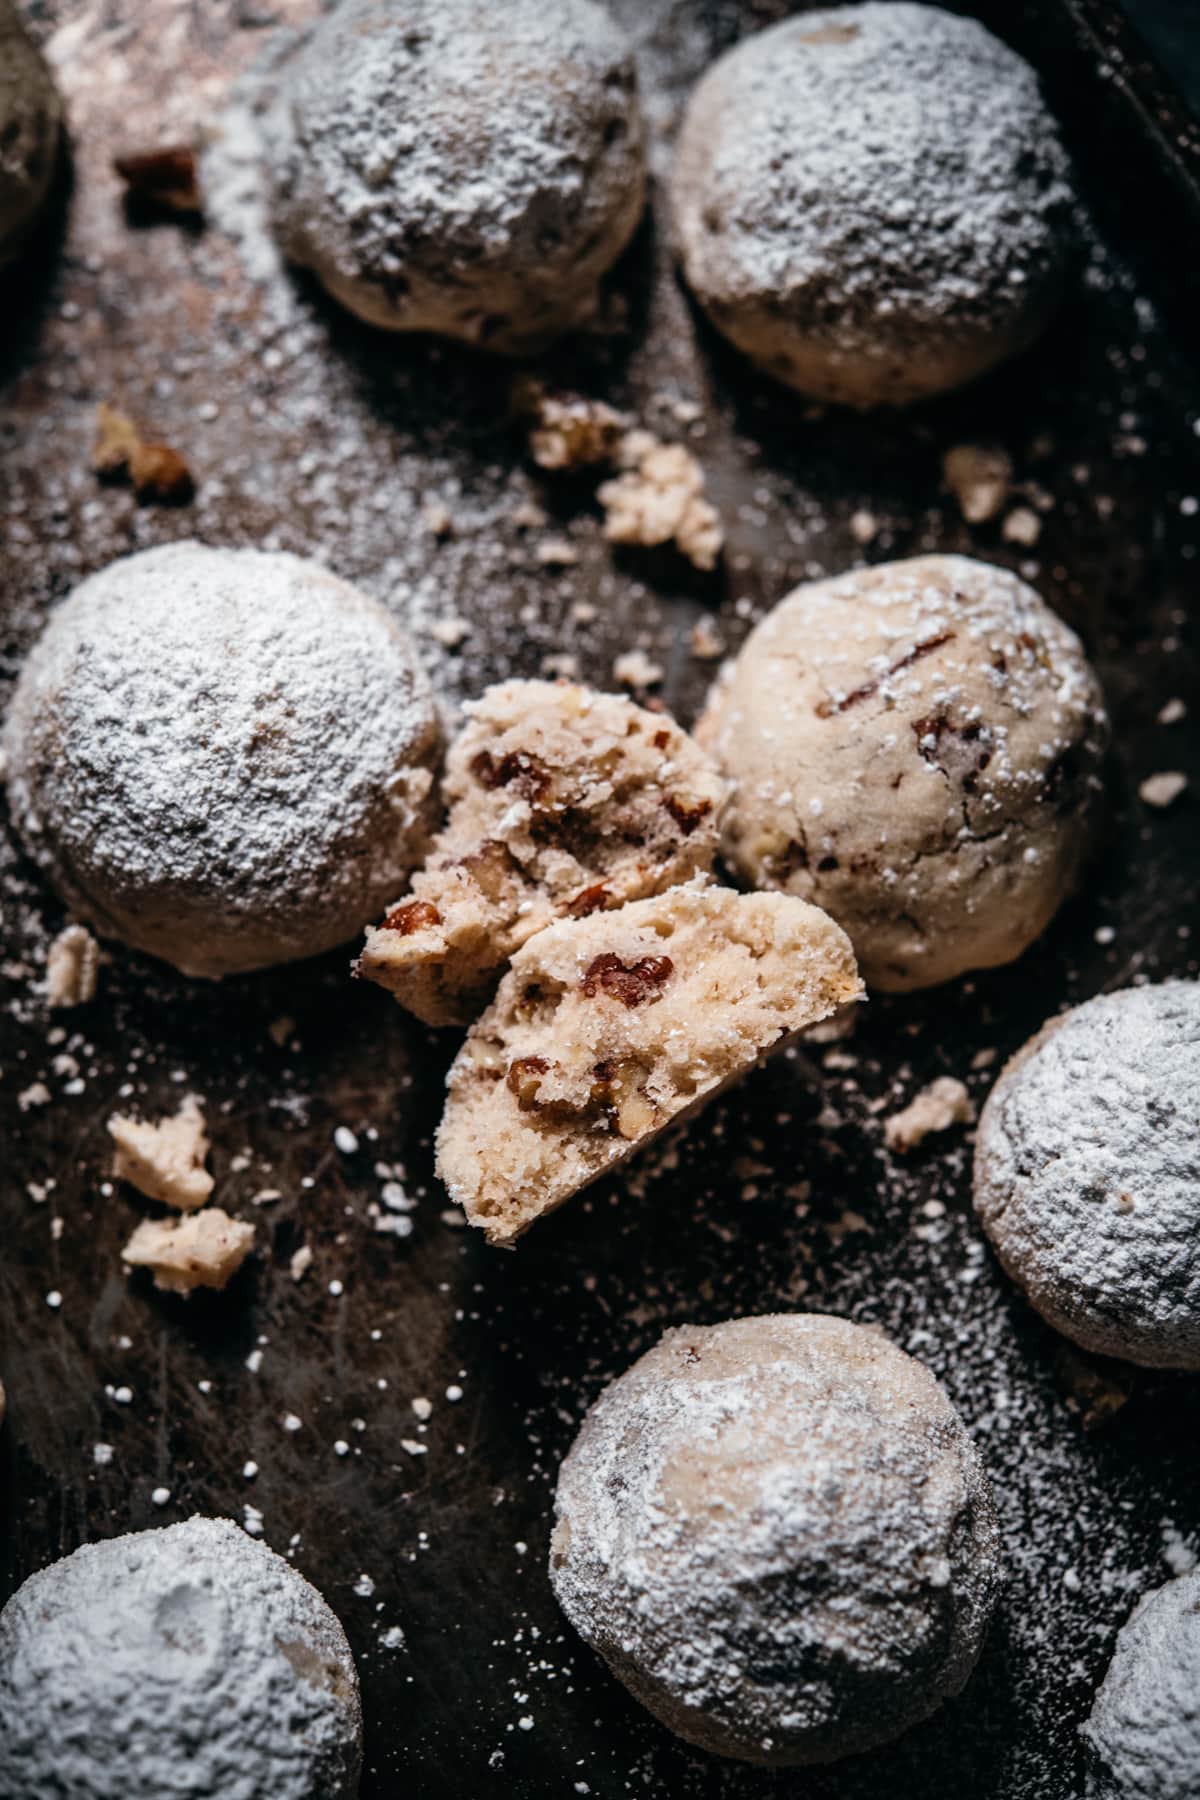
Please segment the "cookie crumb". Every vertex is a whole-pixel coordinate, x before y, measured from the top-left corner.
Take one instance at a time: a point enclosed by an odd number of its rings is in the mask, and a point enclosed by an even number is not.
[[[99,960],[99,945],[84,925],[72,924],[60,931],[49,947],[46,969],[46,993],[50,1008],[69,1008],[90,1002],[96,994]]]
[[[570,393],[551,391],[534,378],[525,377],[513,385],[513,403],[530,421],[529,450],[538,466],[551,472],[571,471],[611,463],[629,422],[605,402]]]
[[[469,622],[457,616],[448,616],[434,621],[430,627],[430,634],[442,647],[453,650],[461,646],[470,635],[471,629]]]
[[[655,662],[639,647],[619,655],[615,658],[612,667],[613,678],[619,683],[634,689],[645,689],[662,682],[664,672],[661,666]]]
[[[1143,803],[1158,809],[1164,809],[1172,805],[1188,786],[1188,777],[1180,771],[1165,771],[1149,776],[1139,784],[1138,793]]]
[[[289,1264],[291,1279],[295,1282],[301,1281],[313,1263],[313,1251],[307,1243],[297,1249],[292,1256]]]
[[[964,444],[952,448],[943,456],[942,469],[945,482],[957,501],[964,520],[969,524],[982,524],[994,519],[1005,506],[1011,490],[1013,471],[1011,461],[1007,454],[998,448]]]
[[[699,660],[716,660],[725,654],[726,643],[709,619],[701,618],[693,626],[689,635],[689,647],[691,655]]]
[[[904,1108],[887,1119],[884,1125],[885,1144],[889,1150],[903,1154],[917,1148],[929,1134],[943,1132],[955,1125],[974,1121],[975,1110],[965,1084],[957,1078],[939,1077],[922,1091]]]
[[[187,1295],[200,1286],[222,1290],[248,1257],[254,1241],[254,1226],[233,1219],[219,1207],[212,1207],[177,1220],[145,1220],[137,1227],[122,1252],[122,1260],[131,1267],[146,1267],[152,1271],[155,1286],[163,1291]]]
[[[541,565],[551,567],[567,567],[579,563],[579,553],[564,537],[544,539],[535,549],[535,560]]]
[[[718,512],[704,496],[705,478],[700,463],[685,446],[663,444],[649,432],[639,430],[626,433],[618,456],[623,472],[600,487],[597,496],[605,511],[604,536],[611,543],[652,547],[674,542],[683,555],[704,572],[715,568],[725,540]]]
[[[1021,506],[1013,509],[1004,521],[1002,528],[1002,536],[1006,541],[1026,547],[1032,547],[1037,543],[1041,532],[1041,521],[1038,515],[1031,507]]]
[[[439,540],[452,536],[454,531],[454,520],[450,510],[444,501],[434,498],[427,501],[421,511],[422,522],[430,533]]]
[[[203,1165],[210,1149],[204,1117],[196,1096],[187,1095],[176,1116],[151,1124],[117,1113],[109,1118],[107,1128],[117,1148],[112,1172],[150,1198],[189,1212],[204,1205],[213,1191],[214,1181]]]

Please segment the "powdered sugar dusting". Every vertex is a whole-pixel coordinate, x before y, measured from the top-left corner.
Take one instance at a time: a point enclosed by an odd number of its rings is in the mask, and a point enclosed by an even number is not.
[[[356,1672],[344,1631],[321,1595],[278,1556],[225,1520],[195,1517],[175,1526],[92,1543],[29,1578],[0,1615],[0,1788],[13,1795],[62,1791],[102,1795],[223,1794],[234,1800],[269,1794],[273,1800],[346,1800],[357,1790],[362,1728]],[[170,1499],[165,1490],[155,1490],[155,1505]]]
[[[464,0],[347,0],[304,41],[286,75],[270,133],[277,222],[289,254],[313,269],[338,298],[372,322],[408,330],[434,330],[493,345],[523,344],[575,324],[593,305],[597,280],[628,240],[641,210],[641,137],[632,61],[608,15],[588,0],[510,0],[495,10]]]
[[[1049,1320],[1088,1348],[1154,1366],[1200,1367],[1200,1272],[1195,1254],[1200,1200],[1200,982],[1169,982],[1097,997],[1058,1019],[1013,1060],[990,1097],[980,1124],[976,1165],[976,1206],[1005,1266]]]
[[[292,556],[181,543],[115,563],[85,583],[57,612],[24,669],[5,728],[10,801],[25,844],[69,903],[100,929],[164,956],[189,972],[218,974],[313,953],[348,938],[399,889],[417,851],[430,796],[437,737],[431,698],[407,642],[381,608],[322,569]]]
[[[894,1736],[960,1686],[974,1661],[997,1583],[995,1520],[979,1461],[953,1409],[927,1372],[877,1335],[821,1314],[738,1320],[712,1328],[679,1326],[604,1393],[590,1412],[560,1475],[550,1574],[567,1616],[641,1699],[684,1736],[725,1754],[778,1763],[825,1760]]]

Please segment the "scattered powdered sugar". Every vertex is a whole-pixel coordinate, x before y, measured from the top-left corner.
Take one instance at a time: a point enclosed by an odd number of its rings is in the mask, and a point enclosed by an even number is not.
[[[601,1394],[560,1472],[550,1574],[566,1616],[640,1699],[677,1731],[708,1749],[771,1764],[838,1756],[894,1736],[960,1688],[975,1660],[998,1583],[996,1521],[979,1458],[952,1406],[928,1372],[879,1335],[837,1319],[811,1314],[736,1320],[713,1328],[680,1326]]]
[[[1200,1368],[1200,1275],[1195,1254],[1200,1185],[1200,983],[1173,981],[1099,996],[1048,1024],[1003,1073],[982,1114],[976,1152],[976,1206],[1001,1260],[1045,1318],[1089,1349],[1153,1366]]]
[[[0,1614],[0,1789],[9,1793],[96,1792],[95,1771],[103,1769],[103,1793],[130,1795],[178,1791],[182,1768],[192,1792],[271,1795],[272,1800],[311,1800],[311,1795],[355,1792],[361,1755],[361,1718],[355,1667],[341,1625],[319,1594],[281,1558],[225,1520],[194,1517],[183,1523],[90,1544],[29,1578]]]
[[[1081,1731],[1096,1761],[1088,1800],[1185,1800],[1196,1792],[1197,1772],[1200,1767],[1200,1714],[1195,1703],[1200,1684],[1200,1573],[1183,1575],[1143,1597],[1119,1636],[1113,1658],[1090,1715]]]

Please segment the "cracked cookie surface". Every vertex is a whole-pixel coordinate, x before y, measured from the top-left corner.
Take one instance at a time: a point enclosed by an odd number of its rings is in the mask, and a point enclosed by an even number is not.
[[[426,864],[378,928],[369,931],[358,971],[389,989],[404,1006],[431,1025],[466,1023],[486,1004],[507,961],[533,934],[561,917],[586,917],[665,890],[712,868],[725,785],[688,735],[665,714],[649,712],[628,700],[567,683],[515,679],[495,686],[467,709],[467,724],[449,751],[444,790],[450,813]]]
[[[746,895],[696,883],[586,919],[562,921],[537,934],[518,952],[489,1009],[472,1028],[448,1075],[448,1100],[437,1140],[438,1170],[452,1197],[495,1244],[509,1244],[534,1221],[643,1146],[674,1120],[698,1108],[785,1040],[862,994],[848,938],[826,914],[787,895]]]
[[[1109,732],[1099,684],[1078,639],[1027,584],[1007,570],[959,556],[926,556],[800,587],[765,617],[715,687],[696,735],[734,785],[722,829],[722,852],[744,882],[801,895],[829,911],[849,931],[867,986],[897,992],[923,987],[1014,960],[1039,936],[1076,883],[1103,811],[1101,773]]]

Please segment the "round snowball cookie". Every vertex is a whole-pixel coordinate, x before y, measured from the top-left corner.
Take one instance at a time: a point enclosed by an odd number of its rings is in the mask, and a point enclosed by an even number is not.
[[[929,1371],[877,1333],[826,1315],[744,1317],[713,1327],[676,1328],[605,1390],[588,1414],[559,1475],[550,1577],[566,1617],[634,1695],[676,1734],[710,1752],[764,1765],[822,1763],[893,1739],[962,1688],[977,1658],[999,1579],[994,1507],[978,1456],[952,1404]]]
[[[929,556],[863,570],[796,589],[760,623],[715,688],[697,735],[735,786],[723,820],[723,853],[748,885],[792,892],[829,912],[848,931],[867,987],[901,992],[1015,960],[1042,931],[1076,883],[1102,810],[1101,768],[1109,732],[1098,682],[1074,633],[1015,574],[962,556]]]
[[[1200,1367],[1200,983],[1173,981],[1098,997],[1048,1023],[1007,1065],[986,1103],[977,1134],[974,1171],[975,1206],[1002,1265],[1049,1323],[1087,1349],[1153,1367]]]
[[[356,1670],[342,1626],[319,1593],[284,1560],[228,1521],[195,1517],[185,1522],[85,1546],[28,1579],[0,1614],[0,1791],[10,1800],[45,1800],[52,1794],[79,1800],[296,1800],[352,1800],[358,1789],[362,1726]]]
[[[14,0],[0,0],[0,269],[14,259],[37,220],[48,197],[58,161],[62,119],[61,102],[44,60],[26,33]]]
[[[1074,234],[1069,164],[1031,68],[974,20],[901,0],[804,13],[743,41],[714,64],[691,98],[679,139],[672,184],[675,235],[686,279],[715,326],[753,361],[783,382],[816,399],[862,407],[909,402],[965,383],[1031,342],[1059,300]]]
[[[166,960],[188,974],[216,977],[317,954],[351,938],[401,891],[423,844],[434,783],[439,734],[432,699],[406,639],[380,605],[315,564],[288,554],[213,548],[186,541],[121,559],[84,582],[54,613],[19,678],[3,734],[11,812],[27,851],[74,913],[100,931]]]
[[[344,0],[303,41],[285,75],[267,130],[276,227],[287,255],[312,270],[335,299],[373,325],[400,331],[429,331],[515,355],[532,350],[591,316],[599,282],[633,235],[644,204],[643,138],[634,65],[627,42],[599,5],[579,0]]]
[[[1093,1759],[1087,1791],[1090,1800],[1196,1800],[1200,1780],[1200,1571],[1174,1579],[1142,1598],[1119,1635],[1113,1658],[1082,1732]]]

